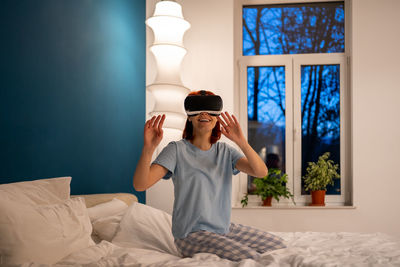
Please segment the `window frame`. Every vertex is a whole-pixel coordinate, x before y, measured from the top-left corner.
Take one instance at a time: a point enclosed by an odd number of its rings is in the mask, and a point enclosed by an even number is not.
[[[341,195],[326,195],[326,206],[343,206],[352,205],[352,201],[351,145],[351,118],[350,61],[349,36],[350,22],[349,18],[350,10],[350,0],[344,0],[345,16],[345,53],[298,54],[242,56],[243,39],[242,32],[243,27],[242,20],[242,6],[266,4],[280,4],[326,2],[337,2],[332,0],[324,0],[320,1],[314,0],[309,1],[299,0],[286,1],[278,0],[235,0],[235,21],[234,26],[235,38],[235,60],[237,64],[235,73],[237,77],[235,87],[235,112],[238,116],[246,138],[248,133],[247,96],[247,67],[268,66],[285,66],[285,103],[286,107],[285,128],[286,172],[288,176],[288,187],[295,197],[295,201],[298,206],[303,206],[311,202],[311,195],[301,195],[301,111],[295,113],[295,110],[301,110],[301,65],[317,65],[340,64],[340,137]],[[239,173],[239,179],[234,179],[233,202],[233,207],[239,207],[241,198],[247,193],[247,174]],[[294,206],[290,199],[280,199],[279,203],[273,200],[273,206]],[[249,195],[249,207],[256,206],[260,203],[259,197],[255,195]]]

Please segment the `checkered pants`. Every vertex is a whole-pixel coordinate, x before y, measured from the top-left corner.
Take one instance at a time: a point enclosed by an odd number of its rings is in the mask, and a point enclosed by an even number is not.
[[[219,257],[234,261],[239,261],[243,259],[251,259],[258,260],[261,254],[269,251],[286,247],[281,238],[272,234],[247,226],[231,223],[229,232],[225,234],[218,234],[202,230],[203,231],[192,232],[182,239],[175,239],[175,244],[179,252],[185,257],[191,257],[196,253],[212,253],[218,255]]]

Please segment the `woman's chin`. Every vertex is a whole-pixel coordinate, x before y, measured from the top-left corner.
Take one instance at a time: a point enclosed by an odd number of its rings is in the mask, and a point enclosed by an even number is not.
[[[198,132],[204,133],[208,132],[212,132],[213,127],[211,126],[213,125],[208,124],[210,125],[199,125],[196,130]]]

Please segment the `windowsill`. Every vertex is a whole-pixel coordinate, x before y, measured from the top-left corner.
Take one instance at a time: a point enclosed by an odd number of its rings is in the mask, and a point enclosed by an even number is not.
[[[358,207],[354,206],[337,205],[317,206],[312,206],[298,205],[294,206],[284,205],[279,205],[275,206],[269,206],[271,207],[265,206],[245,206],[247,207],[235,206],[231,208],[234,209],[264,209],[277,210],[286,209],[284,210],[293,209],[322,209],[326,210],[335,209],[355,209]]]

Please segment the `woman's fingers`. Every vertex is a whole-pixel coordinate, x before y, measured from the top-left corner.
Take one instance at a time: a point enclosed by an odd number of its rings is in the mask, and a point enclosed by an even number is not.
[[[239,125],[239,123],[236,117],[232,114],[232,117],[235,123],[235,124]]]
[[[221,114],[225,121],[227,125],[232,124],[237,124],[237,122],[236,118],[234,119],[233,120],[231,116],[228,112],[225,112],[221,113]],[[233,114],[232,116],[234,116]]]
[[[223,128],[226,128],[227,126],[223,120],[219,117],[217,117],[217,119],[220,123]]]
[[[225,123],[218,117],[219,118],[217,118],[221,125],[221,129],[220,127],[222,134],[226,135],[227,134],[226,127]]]
[[[221,130],[222,134],[228,137],[229,139],[229,127],[222,119],[218,117],[217,119],[218,119],[221,125]]]
[[[239,125],[238,121],[234,115],[231,116],[228,112],[224,112],[226,113],[221,113],[222,116],[224,120],[225,125],[224,125],[225,127],[230,126],[235,126]]]
[[[145,124],[145,127],[149,128],[152,127],[154,121],[156,117],[154,115],[152,118],[148,120]]]
[[[154,121],[152,125],[153,128],[157,128],[158,126],[158,122],[160,121],[161,117],[161,115],[158,115]]]
[[[227,116],[228,120],[229,123],[227,124],[232,123],[233,125],[234,121],[232,119],[232,118],[228,112],[225,112],[226,116]]]
[[[222,118],[223,116],[224,122],[225,124],[229,124],[229,121],[224,113],[221,113]]]
[[[148,128],[151,128],[159,132],[162,132],[162,127],[166,117],[164,113],[163,115],[153,116],[152,118],[149,122],[149,124]]]
[[[226,133],[225,129],[222,128],[221,131],[223,135],[227,136],[227,131]]]
[[[166,117],[164,113],[163,115],[154,116],[145,123],[145,130],[146,128],[148,129],[152,128],[158,130],[158,131],[162,131],[162,127]]]
[[[162,127],[166,117],[164,113],[161,117],[161,119],[158,125],[158,130],[161,132],[162,131]]]

